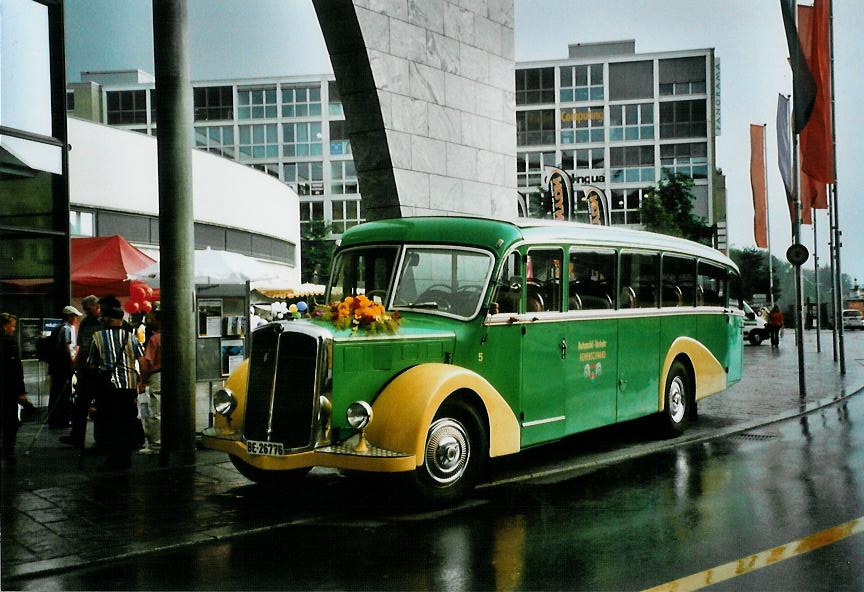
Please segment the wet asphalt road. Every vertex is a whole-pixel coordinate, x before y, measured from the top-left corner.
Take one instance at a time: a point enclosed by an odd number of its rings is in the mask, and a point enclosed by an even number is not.
[[[394,483],[326,472],[312,475],[303,492],[270,494],[254,486],[235,489],[224,497],[225,510],[256,512],[276,507],[294,522],[289,526],[219,543],[196,546],[13,584],[32,590],[65,589],[204,589],[545,590],[570,589],[611,590],[644,589],[719,566],[780,545],[796,550],[793,541],[864,515],[864,393],[812,413],[731,437],[658,453],[587,474],[564,473],[557,476],[485,487],[459,508],[423,513],[399,505],[391,494]],[[864,590],[864,536],[857,534],[816,550],[734,578],[712,588],[720,590]],[[580,445],[578,436],[552,449],[560,455]],[[521,468],[508,465],[506,474]],[[534,462],[527,454],[524,468]]]

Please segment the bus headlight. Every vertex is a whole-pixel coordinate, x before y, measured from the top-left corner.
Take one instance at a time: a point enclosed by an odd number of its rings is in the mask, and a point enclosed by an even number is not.
[[[358,430],[362,430],[367,427],[371,420],[373,415],[373,411],[370,405],[364,401],[356,401],[347,407],[346,415],[346,419],[350,426]]]
[[[230,416],[237,406],[237,400],[232,391],[227,388],[221,388],[214,393],[213,398],[213,405],[215,412],[226,417]]]

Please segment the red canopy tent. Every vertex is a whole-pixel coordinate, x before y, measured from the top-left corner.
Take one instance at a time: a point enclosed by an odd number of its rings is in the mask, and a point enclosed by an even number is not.
[[[77,238],[71,239],[71,280],[73,297],[82,297],[92,294],[99,296],[112,294],[118,297],[128,297],[130,285],[127,279],[128,274],[136,272],[155,263],[153,259],[132,245],[119,235],[112,236]]]

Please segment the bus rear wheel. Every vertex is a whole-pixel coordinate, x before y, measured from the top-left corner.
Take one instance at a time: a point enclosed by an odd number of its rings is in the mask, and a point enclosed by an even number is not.
[[[677,359],[671,365],[665,386],[664,409],[661,415],[661,427],[664,434],[668,437],[676,437],[682,434],[688,426],[690,419],[694,416],[695,404],[695,395],[691,379],[684,364]]]
[[[422,463],[411,475],[413,490],[425,502],[432,505],[445,505],[461,500],[473,489],[480,477],[488,452],[488,442],[485,425],[473,407],[461,401],[445,403],[436,414],[427,433]]]
[[[261,485],[272,487],[285,487],[297,484],[311,469],[311,467],[290,470],[274,471],[261,469],[252,465],[233,455],[229,455],[230,460],[239,473],[249,480]]]

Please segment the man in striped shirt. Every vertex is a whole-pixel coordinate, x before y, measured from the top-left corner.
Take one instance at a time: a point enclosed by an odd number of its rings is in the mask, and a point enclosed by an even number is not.
[[[94,334],[87,361],[88,366],[96,370],[98,377],[96,391],[97,422],[101,423],[107,451],[106,468],[128,468],[131,451],[138,446],[138,435],[141,430],[137,417],[137,391],[139,376],[137,361],[143,355],[143,351],[133,332],[123,328],[123,309],[115,296],[105,296],[99,300],[101,316],[105,329]]]

